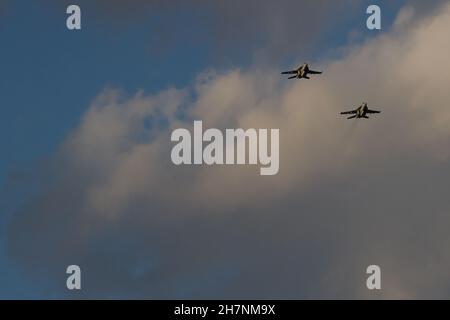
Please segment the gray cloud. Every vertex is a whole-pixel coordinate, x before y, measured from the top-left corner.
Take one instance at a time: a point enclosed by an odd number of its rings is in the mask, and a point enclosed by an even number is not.
[[[300,62],[309,61],[320,46],[325,44],[323,39],[330,36],[330,30],[341,29],[345,30],[345,21],[354,20],[361,20],[361,27],[364,27],[366,7],[373,2],[358,0],[333,1],[329,0],[273,0],[265,1],[251,0],[241,1],[237,0],[221,1],[195,0],[176,1],[149,0],[122,1],[118,0],[99,0],[93,1],[79,0],[79,4],[82,8],[88,24],[116,32],[130,25],[145,22],[141,27],[148,28],[146,37],[140,40],[148,44],[149,52],[155,57],[169,53],[180,45],[205,44],[210,48],[210,62],[216,65],[235,65],[235,61],[249,60],[259,64],[287,62],[294,58]],[[434,0],[428,1],[408,0],[403,2],[418,9],[416,14],[421,17],[431,13],[445,0]],[[384,10],[395,10],[401,2],[386,1],[381,3]],[[61,11],[72,2],[67,0],[55,2],[46,0]]]
[[[76,129],[69,135],[47,170],[44,185],[15,215],[8,234],[10,255],[29,277],[48,280],[53,293],[59,296],[71,296],[64,290],[66,265],[79,264],[83,270],[83,297],[206,298],[447,298],[449,289],[448,214],[450,207],[446,194],[449,186],[449,161],[450,119],[447,115],[449,72],[445,69],[450,49],[448,37],[450,6],[446,5],[438,14],[415,21],[414,12],[406,9],[399,16],[394,30],[360,46],[347,48],[345,57],[335,61],[323,61],[326,73],[308,82],[288,82],[280,79],[278,71],[268,67],[245,71],[204,72],[187,88],[165,90],[152,96],[141,92],[132,97],[123,97],[115,90],[106,90],[94,101]],[[281,128],[281,160],[279,176],[260,177],[256,167],[175,167],[170,162],[170,133],[173,128],[191,126],[187,119],[203,119],[205,127]],[[338,111],[363,100],[382,109],[384,113],[368,121],[352,122],[339,118]],[[370,264],[380,264],[383,274],[383,291],[373,294],[365,289],[365,268]]]
[[[106,28],[112,28],[113,32],[128,25],[145,21],[148,35],[143,41],[147,42],[152,52],[166,53],[179,43],[180,39],[188,39],[186,43],[198,42],[208,44],[212,51],[211,59],[215,62],[231,63],[239,58],[255,55],[257,59],[265,61],[274,61],[274,57],[290,58],[301,50],[305,59],[309,57],[320,42],[322,31],[335,29],[345,18],[356,15],[363,16],[365,11],[362,1],[354,0],[339,1],[321,0],[308,0],[304,1],[288,0],[277,1],[273,0],[263,2],[255,0],[240,1],[236,0],[224,1],[193,0],[185,1],[161,1],[157,0],[145,1],[109,1],[105,0],[91,1],[79,1],[88,23]],[[70,1],[61,1],[54,4],[61,10],[71,3]]]

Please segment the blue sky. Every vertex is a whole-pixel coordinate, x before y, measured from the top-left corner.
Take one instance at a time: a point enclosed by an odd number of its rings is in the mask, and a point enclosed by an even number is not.
[[[214,38],[198,21],[203,12],[184,8],[181,12],[146,12],[138,19],[114,25],[110,20],[98,19],[89,8],[82,7],[82,31],[67,31],[65,24],[66,15],[64,6],[50,6],[45,2],[20,0],[11,2],[0,23],[0,68],[1,72],[0,93],[2,115],[0,119],[0,142],[2,153],[0,160],[0,183],[4,188],[12,188],[8,177],[20,177],[20,173],[35,162],[44,161],[54,152],[70,131],[77,125],[90,103],[104,87],[120,88],[130,95],[143,88],[148,94],[171,86],[183,87],[189,84],[199,72],[207,68],[224,69],[234,67],[246,68],[252,64],[254,51],[259,46],[249,39],[248,50],[242,49],[230,59],[215,59]],[[334,55],[336,48],[345,44],[351,32],[357,30],[362,32],[361,40],[376,35],[364,29],[366,17],[364,10],[357,15],[336,17],[333,27],[322,33],[310,54],[316,60]],[[4,253],[4,232],[1,232],[0,271],[2,278],[0,297],[16,296],[31,297],[42,294],[38,288],[39,282],[32,285],[17,272]],[[171,32],[169,45],[159,48],[162,39],[159,33],[160,21],[166,19],[173,20],[175,32]],[[398,1],[383,8],[383,28],[387,31],[403,1]],[[27,190],[18,190],[17,199],[0,204],[5,210],[0,218],[2,230],[6,225],[6,218],[20,202],[20,195]],[[291,56],[282,56],[278,63],[280,67],[290,63],[297,52],[293,52]]]

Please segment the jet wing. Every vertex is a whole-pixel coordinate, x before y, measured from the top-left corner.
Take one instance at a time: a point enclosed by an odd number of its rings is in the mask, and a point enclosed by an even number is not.
[[[322,74],[322,72],[321,71],[317,71],[309,70],[308,73],[311,74]]]
[[[356,114],[357,112],[357,110],[353,110],[351,111],[341,112],[340,114],[344,115],[347,114]]]
[[[371,110],[367,110],[366,113],[371,114],[381,113],[381,111]]]
[[[280,73],[283,74],[295,74],[298,72],[295,70],[291,71],[287,71]]]

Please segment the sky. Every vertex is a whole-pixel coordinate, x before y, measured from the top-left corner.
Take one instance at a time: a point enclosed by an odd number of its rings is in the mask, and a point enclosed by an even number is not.
[[[263,1],[144,1],[78,1],[82,11],[82,31],[68,31],[65,25],[67,1],[18,1],[0,1],[1,76],[0,159],[0,250],[1,298],[63,299],[80,298],[190,298],[277,299],[328,298],[448,298],[450,288],[447,226],[450,222],[448,196],[450,119],[446,114],[450,73],[444,68],[450,47],[446,31],[450,26],[450,8],[447,1]],[[280,174],[261,178],[254,167],[175,167],[170,160],[170,132],[177,127],[192,127],[192,120],[202,120],[207,127],[280,128]],[[364,100],[384,111],[370,121],[346,122],[337,113]],[[325,73],[309,81],[287,81],[278,73],[307,61]],[[373,263],[383,267],[383,291],[370,293],[365,287],[365,267]],[[65,289],[65,267],[78,263],[83,271],[83,290],[75,292]],[[382,31],[367,31],[365,10],[372,3],[382,8]]]

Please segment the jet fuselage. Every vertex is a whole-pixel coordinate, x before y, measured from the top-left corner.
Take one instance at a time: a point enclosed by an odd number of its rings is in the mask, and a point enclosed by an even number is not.
[[[362,118],[366,116],[368,109],[367,103],[362,104],[359,108],[358,106],[357,112],[357,116],[358,118]]]
[[[303,64],[299,69],[298,74],[298,78],[303,78],[308,75],[309,68],[308,64]]]

